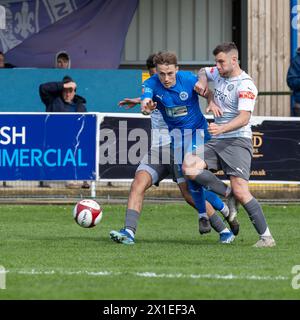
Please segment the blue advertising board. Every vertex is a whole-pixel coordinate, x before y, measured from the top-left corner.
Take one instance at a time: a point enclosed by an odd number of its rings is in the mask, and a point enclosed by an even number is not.
[[[52,114],[0,114],[0,180],[96,180],[96,157],[97,147],[96,143],[97,129],[97,116],[94,114]]]

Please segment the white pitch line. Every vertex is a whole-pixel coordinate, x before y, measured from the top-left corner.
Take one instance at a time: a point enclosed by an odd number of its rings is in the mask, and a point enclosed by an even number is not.
[[[169,278],[178,279],[182,278],[191,279],[209,279],[232,280],[243,280],[266,281],[285,281],[290,279],[285,276],[269,276],[247,275],[237,275],[229,274],[225,275],[215,274],[184,274],[180,273],[176,274],[158,274],[154,272],[130,272],[126,273],[122,272],[106,271],[92,271],[82,270],[78,271],[44,270],[38,270],[34,269],[28,270],[6,270],[5,272],[10,274],[33,275],[84,275],[100,277],[103,276],[119,276],[130,275],[145,278]]]
[[[282,280],[286,280],[290,279],[288,277],[280,276],[273,277],[271,276],[262,276],[250,275],[252,276],[244,275],[236,275],[230,274],[226,275],[212,274],[192,274],[188,275],[182,274],[160,274],[145,272],[147,273],[136,273],[137,276],[145,277],[158,278],[182,278],[203,279],[212,279],[233,280],[266,280],[273,281]]]

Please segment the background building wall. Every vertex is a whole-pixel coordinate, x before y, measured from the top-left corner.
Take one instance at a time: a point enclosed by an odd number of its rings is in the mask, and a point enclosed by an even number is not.
[[[225,41],[231,41],[232,37],[232,0],[140,0],[138,8],[131,23],[127,36],[123,53],[122,65],[144,65],[146,59],[150,53],[162,50],[171,50],[177,53],[181,65],[214,64],[214,59],[211,52],[218,43]]]
[[[290,116],[290,96],[286,95],[263,95],[264,93],[275,92],[288,93],[289,89],[286,83],[286,77],[290,61],[290,0],[248,0],[248,72],[253,78],[261,95],[259,97],[256,106],[255,115],[266,116]]]
[[[181,68],[197,69],[200,65],[214,64],[214,58],[211,52],[218,43],[225,41],[231,41],[233,36],[233,18],[232,14],[233,0],[140,0],[139,5],[128,32],[124,48],[121,68],[136,67],[144,68],[145,61],[149,53],[164,49],[174,50],[178,55]],[[290,0],[247,0],[246,4],[248,13],[246,22],[245,16],[241,16],[242,36],[247,39],[247,63],[243,63],[244,68],[253,78],[260,92],[255,111],[255,115],[268,116],[290,116],[290,98],[288,94],[289,90],[286,83],[286,76],[290,61]],[[280,95],[276,93],[286,93]]]

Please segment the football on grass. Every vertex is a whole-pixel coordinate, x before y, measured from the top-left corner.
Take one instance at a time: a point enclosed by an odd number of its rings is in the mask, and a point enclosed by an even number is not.
[[[101,221],[102,217],[102,209],[100,205],[94,200],[89,199],[85,199],[80,201],[75,205],[73,212],[73,215],[76,222],[76,223],[82,227],[86,228],[90,228],[95,226]]]

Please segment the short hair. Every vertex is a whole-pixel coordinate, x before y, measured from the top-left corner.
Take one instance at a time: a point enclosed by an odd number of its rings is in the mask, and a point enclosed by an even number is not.
[[[62,81],[64,84],[67,83],[74,82],[74,81],[69,75],[65,75],[62,80]],[[76,92],[76,87],[74,90],[75,94]]]
[[[217,46],[213,51],[213,55],[215,56],[222,52],[227,54],[228,53],[232,51],[232,50],[236,50],[238,53],[238,49],[235,43],[233,42],[226,42]]]
[[[153,68],[155,68],[154,59],[154,57],[157,55],[154,53],[152,54],[150,54],[147,59],[146,62],[147,69],[149,70]]]
[[[70,76],[66,75],[65,77],[64,75],[62,82],[65,83],[74,82],[72,78]]]
[[[173,52],[167,51],[163,51],[157,53],[154,58],[154,62],[155,66],[160,65],[173,65],[177,66],[177,57],[175,53]]]
[[[66,60],[69,61],[70,59],[69,55],[65,52],[62,52],[58,54],[56,58],[57,60],[60,59]]]

